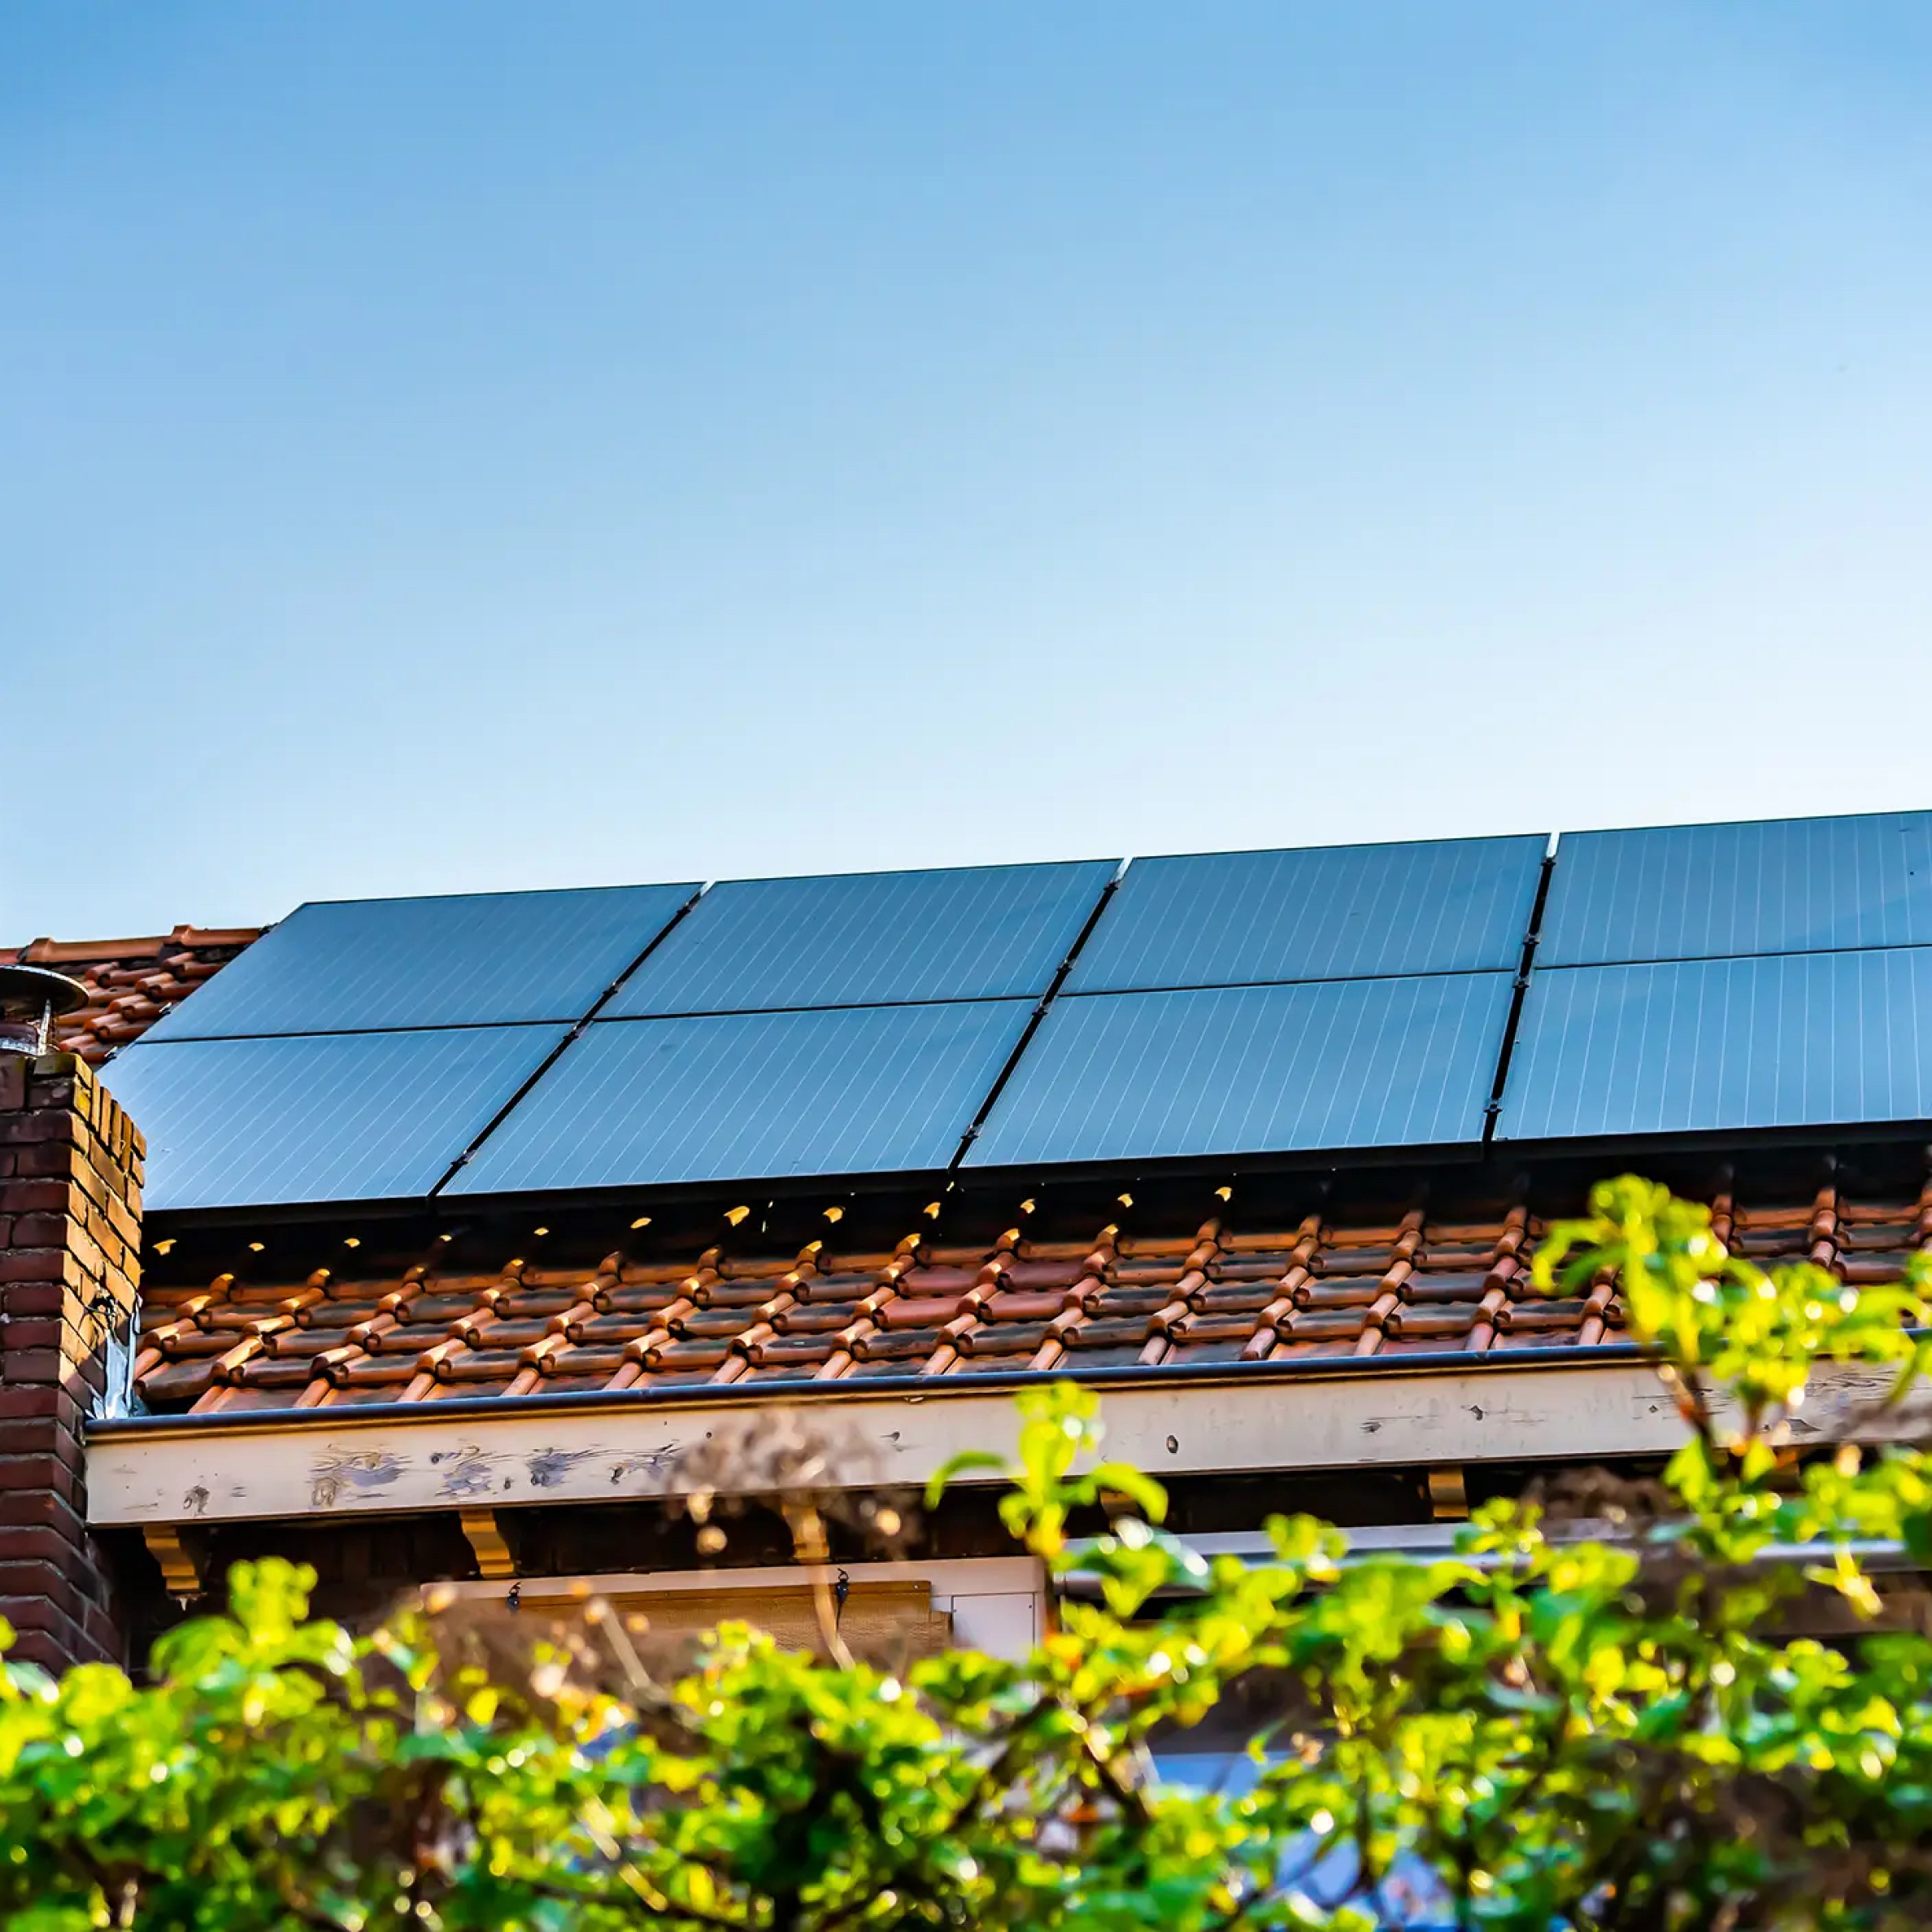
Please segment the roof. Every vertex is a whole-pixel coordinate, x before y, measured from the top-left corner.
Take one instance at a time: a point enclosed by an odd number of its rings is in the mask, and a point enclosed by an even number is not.
[[[461,1235],[446,1233],[414,1264],[359,1274],[352,1266],[291,1276],[261,1265],[252,1243],[234,1270],[146,1288],[135,1378],[149,1408],[198,1413],[601,1390],[652,1395],[690,1386],[970,1377],[990,1370],[1040,1373],[1359,1357],[1387,1362],[1601,1346],[1621,1341],[1622,1312],[1608,1281],[1573,1299],[1546,1299],[1531,1288],[1528,1268],[1544,1225],[1520,1199],[1477,1221],[1432,1221],[1421,1208],[1375,1225],[1342,1215],[1247,1229],[1224,1221],[1101,1226],[1083,1238],[1033,1241],[1023,1232],[1031,1202],[991,1241],[959,1246],[918,1232],[871,1252],[842,1252],[829,1239],[789,1254],[728,1238],[681,1252],[614,1251],[595,1264],[555,1266],[507,1255],[488,1272],[454,1260]],[[1809,1258],[1855,1285],[1899,1280],[1911,1253],[1932,1240],[1932,1181],[1912,1194],[1854,1199],[1838,1190],[1713,1202],[1717,1232],[1753,1259]]]
[[[53,967],[77,981],[88,993],[87,1003],[56,1021],[55,1045],[96,1065],[141,1035],[165,1013],[179,1004],[259,937],[263,928],[206,929],[181,924],[166,935],[72,942],[43,938],[0,951],[0,962]]]

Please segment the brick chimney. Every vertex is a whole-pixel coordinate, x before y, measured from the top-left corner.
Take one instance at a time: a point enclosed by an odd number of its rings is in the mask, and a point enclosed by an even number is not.
[[[109,1563],[86,1527],[82,1437],[85,1419],[123,1391],[109,1388],[128,1360],[138,1282],[143,1140],[129,1120],[76,1055],[37,1051],[40,1039],[0,1037],[0,1612],[18,1633],[8,1658],[57,1669],[80,1660],[126,1661]]]

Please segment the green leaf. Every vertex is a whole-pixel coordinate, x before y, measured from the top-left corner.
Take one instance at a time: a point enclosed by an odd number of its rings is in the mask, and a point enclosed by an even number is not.
[[[834,1666],[734,1621],[659,1682],[610,1673],[610,1645],[540,1645],[530,1657],[472,1645],[463,1625],[412,1613],[362,1636],[307,1615],[312,1574],[271,1558],[231,1573],[228,1610],[169,1630],[138,1682],[96,1664],[62,1676],[0,1665],[0,1932],[281,1932],[289,1925],[430,1932],[1203,1932],[1430,1921],[1534,1932],[1604,1925],[1891,1932],[1930,1923],[1932,1643],[1917,1625],[1860,1621],[1886,1606],[1855,1552],[1892,1541],[1932,1568],[1932,1460],[1917,1448],[1789,1444],[1819,1364],[1865,1364],[1890,1388],[1923,1371],[1932,1263],[1915,1257],[1905,1283],[1854,1290],[1808,1262],[1763,1269],[1723,1251],[1704,1208],[1629,1175],[1592,1189],[1588,1215],[1548,1230],[1533,1264],[1543,1286],[1612,1285],[1691,1424],[1659,1489],[1604,1486],[1618,1541],[1577,1541],[1529,1499],[1501,1496],[1476,1510],[1447,1561],[1347,1551],[1344,1534],[1308,1516],[1271,1520],[1272,1560],[1203,1559],[1163,1528],[1166,1492],[1132,1466],[1100,1460],[1101,1408],[1092,1390],[1060,1377],[1020,1401],[1016,1455],[955,1457],[929,1493],[967,1473],[995,1476],[1001,1521],[1066,1587],[1024,1656],[949,1650],[894,1672]],[[1241,1777],[1202,1786],[1164,1781],[1155,1768],[1248,1745]],[[1791,1638],[1795,1612],[1830,1609],[1837,1599],[1833,1643]],[[1817,1545],[1807,1580],[1773,1556],[1777,1543]],[[1132,1509],[1097,1537],[1071,1534],[1123,1500]]]
[[[1005,1459],[987,1451],[970,1451],[960,1452],[950,1458],[929,1481],[925,1495],[925,1505],[929,1510],[938,1506],[946,1488],[963,1475],[981,1469],[1006,1474],[1012,1467]]]

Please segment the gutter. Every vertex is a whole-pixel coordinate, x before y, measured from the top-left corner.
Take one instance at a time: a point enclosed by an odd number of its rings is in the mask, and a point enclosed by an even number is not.
[[[719,1408],[740,1411],[762,1404],[837,1403],[846,1405],[875,1398],[912,1402],[945,1401],[1037,1389],[1051,1381],[1073,1381],[1103,1395],[1125,1390],[1241,1386],[1355,1380],[1384,1383],[1450,1374],[1484,1376],[1631,1366],[1654,1359],[1634,1342],[1478,1352],[1457,1350],[1405,1355],[1398,1358],[1334,1357],[1240,1364],[1223,1361],[1088,1369],[1003,1370],[955,1376],[896,1375],[820,1382],[682,1385],[652,1392],[596,1390],[276,1409],[123,1416],[90,1420],[85,1426],[89,1442],[120,1438],[339,1429],[351,1421],[399,1425],[437,1419],[474,1421],[617,1413],[629,1416]]]

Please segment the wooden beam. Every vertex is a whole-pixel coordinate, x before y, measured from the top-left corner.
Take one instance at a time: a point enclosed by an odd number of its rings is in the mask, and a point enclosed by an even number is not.
[[[699,1487],[728,1494],[737,1471],[774,1466],[761,1447],[781,1438],[810,1447],[824,1486],[852,1490],[919,1486],[962,1449],[1012,1450],[1019,1421],[1011,1391],[936,1382],[929,1393],[840,1389],[837,1399],[738,1396],[724,1388],[701,1403],[617,1397],[587,1403],[481,1403],[455,1415],[437,1403],[402,1414],[359,1409],[247,1412],[236,1416],[174,1417],[110,1425],[89,1436],[87,1478],[90,1521],[102,1525],[260,1520],[328,1520],[476,1508],[655,1499]],[[1682,1422],[1649,1366],[1621,1350],[1599,1361],[1377,1370],[1290,1378],[1234,1369],[1216,1382],[1149,1374],[1102,1390],[1107,1451],[1155,1474],[1313,1471],[1397,1466],[1437,1469],[1486,1462],[1667,1455],[1684,1440]],[[1817,1373],[1794,1436],[1899,1440],[1932,1426],[1932,1399],[1884,1411],[1890,1372],[1823,1365]]]
[[[1031,1556],[1004,1557],[854,1562],[845,1567],[855,1589],[871,1590],[914,1583],[927,1591],[933,1610],[950,1617],[955,1642],[1016,1661],[1024,1657],[1042,1634],[1046,1588],[1043,1569]],[[816,1573],[829,1583],[838,1573],[838,1567],[791,1565],[724,1566],[695,1570],[527,1577],[516,1584],[520,1612],[537,1620],[577,1616],[594,1597],[613,1602],[637,1594],[673,1599],[683,1595],[712,1602],[711,1617],[737,1615],[739,1594],[807,1587]],[[425,1604],[448,1593],[473,1603],[502,1603],[508,1594],[503,1582],[484,1581],[424,1586]]]
[[[203,1586],[196,1560],[183,1543],[176,1528],[169,1525],[150,1524],[143,1527],[143,1538],[148,1549],[161,1568],[165,1589],[169,1595],[185,1599],[202,1595]]]

